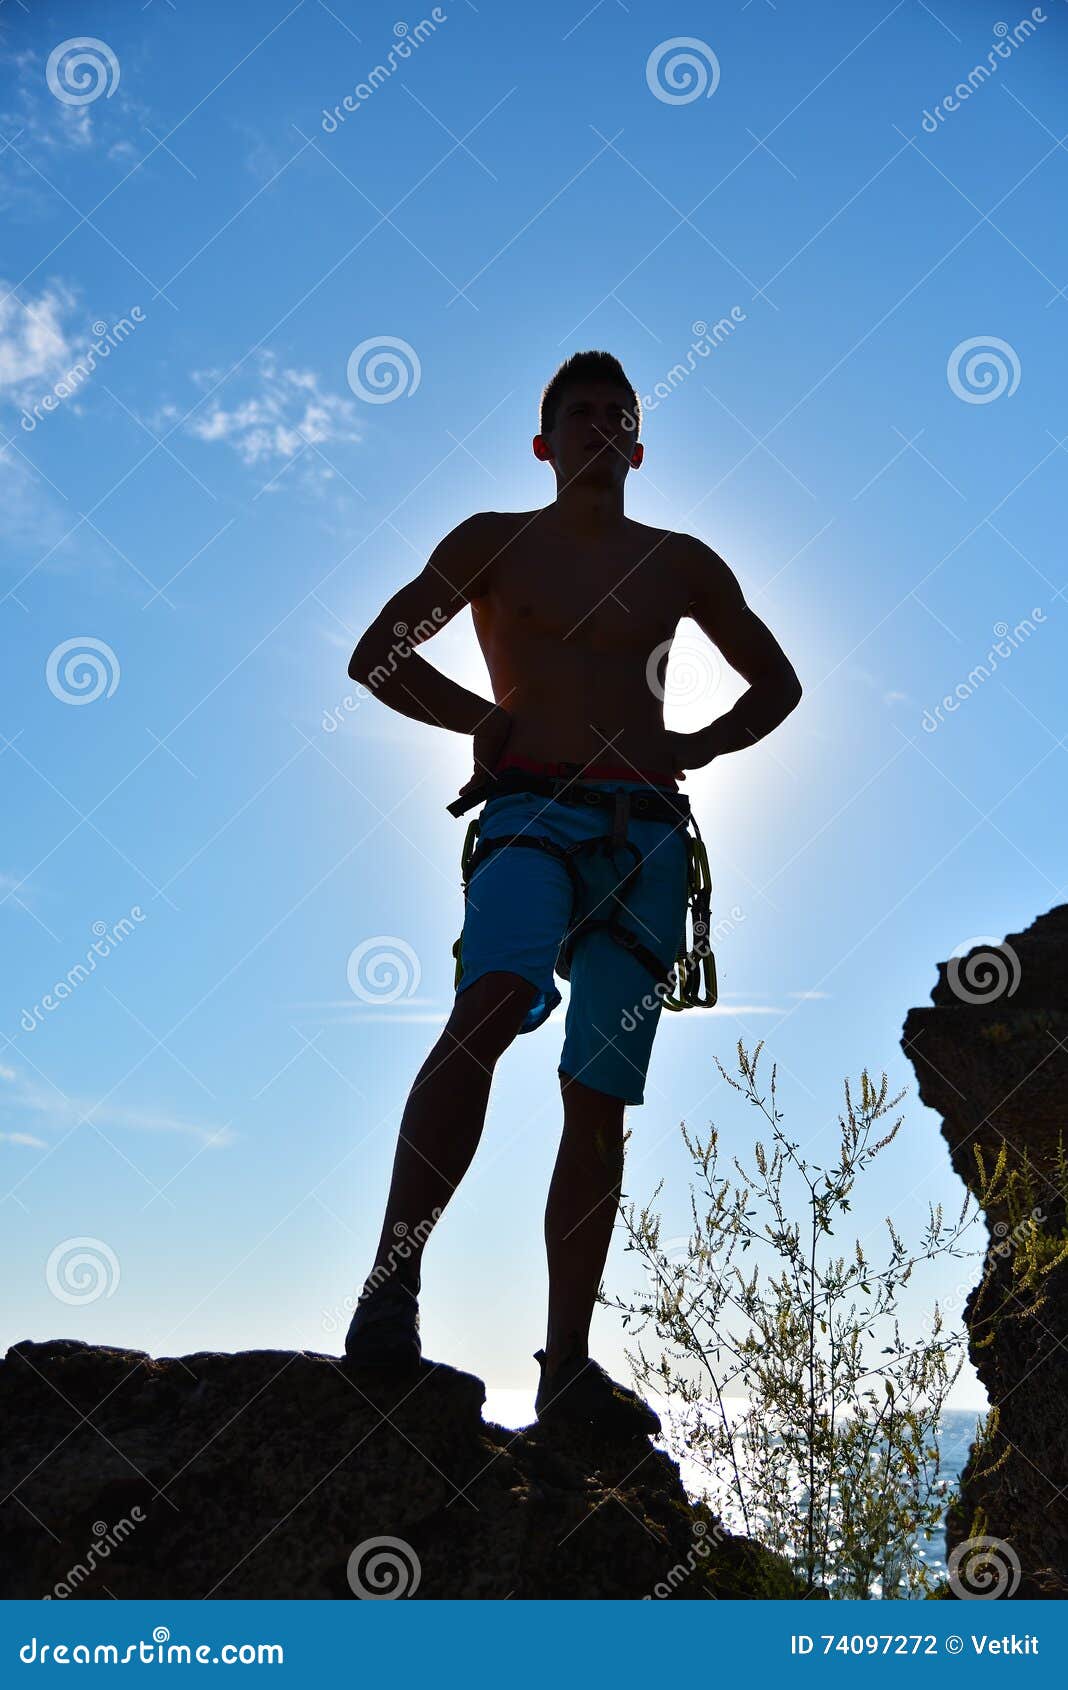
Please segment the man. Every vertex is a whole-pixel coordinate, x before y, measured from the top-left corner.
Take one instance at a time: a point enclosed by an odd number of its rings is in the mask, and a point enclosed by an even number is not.
[[[765,737],[797,706],[802,687],[773,634],[746,604],[732,570],[701,540],[637,523],[624,515],[625,479],[643,460],[638,396],[614,356],[582,351],[565,361],[545,389],[533,454],[555,472],[556,500],[532,513],[480,513],[462,523],[438,545],[424,570],[390,599],[357,644],[348,673],[406,716],[473,737],[474,774],[462,791],[469,794],[508,768],[569,778],[581,793],[677,794],[676,777]],[[420,1361],[417,1301],[423,1243],[470,1164],[481,1134],[495,1063],[517,1034],[537,1028],[560,1001],[552,966],[573,918],[575,889],[563,858],[570,847],[595,845],[602,881],[585,882],[594,911],[608,907],[629,862],[609,856],[605,882],[606,812],[522,791],[487,801],[480,819],[480,840],[526,833],[550,839],[550,849],[497,848],[467,882],[460,979],[450,1019],[416,1079],[403,1114],[380,1243],[345,1343],[350,1364],[367,1366]],[[626,1103],[639,1104],[661,1002],[640,962],[614,941],[603,922],[572,945],[571,991],[560,1074],[565,1123],[544,1221],[549,1273],[548,1326],[537,1401],[539,1419],[595,1421],[634,1431],[659,1431],[657,1416],[634,1393],[615,1383],[588,1355],[589,1328],[619,1202]],[[632,931],[655,961],[671,966],[685,933],[688,856],[684,832],[662,820],[640,820],[628,832],[644,861],[623,907]],[[694,734],[669,733],[663,723],[662,663],[681,617],[692,617],[750,686],[731,711]],[[439,673],[415,652],[386,665],[397,624],[434,631],[469,603],[496,700],[492,704]],[[592,876],[595,858],[581,853],[570,858]]]

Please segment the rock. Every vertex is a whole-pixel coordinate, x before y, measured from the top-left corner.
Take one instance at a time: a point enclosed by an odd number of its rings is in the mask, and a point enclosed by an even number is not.
[[[743,1539],[731,1538],[701,1506],[690,1506],[673,1461],[643,1438],[610,1444],[530,1427],[516,1433],[481,1420],[485,1389],[479,1378],[427,1361],[413,1383],[373,1386],[329,1355],[265,1350],[168,1358],[67,1340],[15,1344],[0,1365],[0,1587],[6,1597],[353,1599],[355,1594],[450,1598],[713,1598],[793,1595],[793,1578],[783,1561]]]
[[[1068,1236],[1064,1153],[1068,1151],[1068,905],[1060,905],[999,945],[976,946],[966,958],[940,965],[931,1008],[912,1009],[905,1021],[903,1047],[915,1067],[921,1100],[940,1113],[954,1169],[978,1198],[981,1189],[976,1146],[989,1173],[1004,1148],[1009,1176],[985,1203],[989,1244],[979,1283],[964,1308],[970,1355],[994,1410],[989,1438],[972,1453],[962,1475],[960,1498],[947,1519],[948,1549],[980,1536],[995,1537],[1008,1547],[1007,1576],[1016,1597],[1063,1597],[1068,1584],[1068,1514],[1061,1495],[1068,1482],[1068,1422],[1062,1409],[1068,1382]]]

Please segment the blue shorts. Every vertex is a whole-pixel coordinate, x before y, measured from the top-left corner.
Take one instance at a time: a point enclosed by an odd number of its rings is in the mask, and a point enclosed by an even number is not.
[[[462,971],[458,993],[492,970],[516,973],[537,987],[537,994],[518,1032],[536,1030],[563,1000],[553,978],[561,942],[571,923],[574,891],[566,865],[548,850],[500,847],[479,864],[469,879],[460,955]],[[604,929],[594,929],[575,939],[570,972],[570,993],[559,1073],[637,1106],[644,1102],[644,1085],[663,995],[650,971]],[[689,840],[685,826],[629,817],[626,835],[646,859],[634,883],[621,899],[620,919],[667,968],[673,966],[687,930]],[[563,805],[531,792],[488,800],[481,811],[479,841],[517,832],[548,838],[563,847],[611,832],[611,811]],[[633,853],[624,849],[612,859],[599,853],[579,853],[572,859],[597,918],[609,918],[616,907],[608,894],[633,865]],[[582,783],[608,790],[650,790],[645,781],[601,780]]]

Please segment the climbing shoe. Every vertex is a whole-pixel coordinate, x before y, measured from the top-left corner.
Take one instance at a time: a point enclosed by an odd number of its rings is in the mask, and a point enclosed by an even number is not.
[[[542,1371],[535,1402],[538,1421],[548,1426],[586,1426],[609,1433],[654,1436],[661,1432],[661,1418],[635,1392],[613,1380],[601,1366],[588,1357],[570,1357],[547,1375],[544,1350],[534,1353]]]
[[[345,1350],[347,1360],[352,1366],[376,1368],[417,1368],[422,1357],[417,1296],[394,1276],[381,1285],[362,1293],[346,1335]]]

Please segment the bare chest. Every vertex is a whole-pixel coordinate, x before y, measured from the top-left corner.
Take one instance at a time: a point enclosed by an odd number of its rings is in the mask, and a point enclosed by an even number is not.
[[[592,555],[577,549],[522,544],[509,547],[500,562],[487,606],[497,633],[515,638],[548,639],[560,645],[592,651],[648,649],[672,632],[683,610],[668,545],[659,546],[652,540]]]

